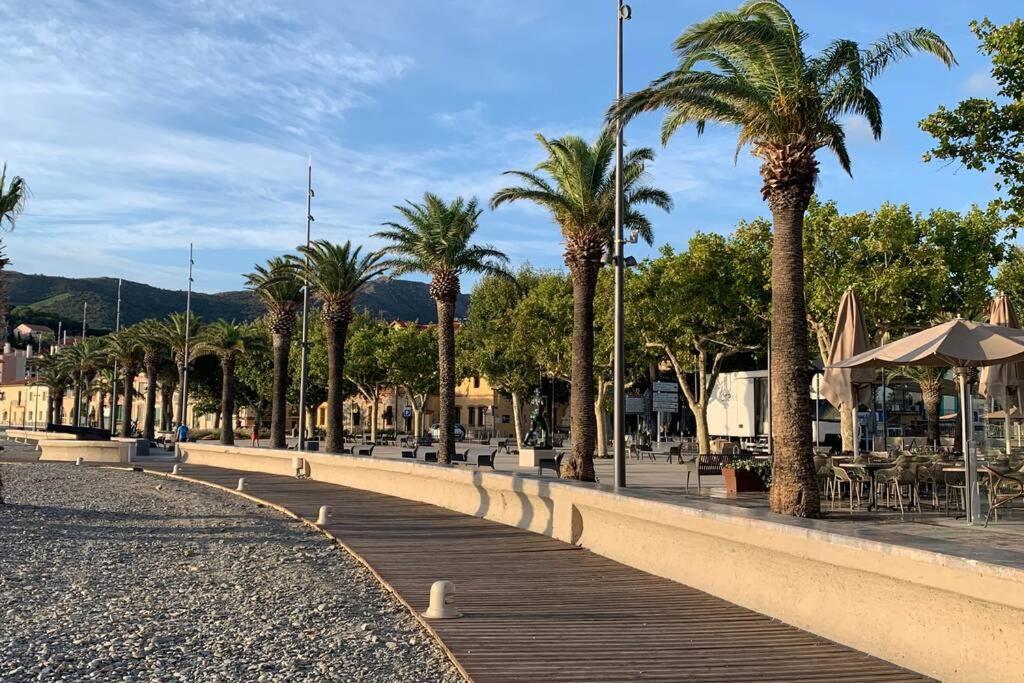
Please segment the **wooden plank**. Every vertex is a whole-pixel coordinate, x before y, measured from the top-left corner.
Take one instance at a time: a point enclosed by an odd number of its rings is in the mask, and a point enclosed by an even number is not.
[[[478,683],[527,680],[568,681],[681,680],[710,682],[761,681],[923,681],[927,678],[729,603],[684,585],[643,573],[573,546],[533,533],[416,502],[308,480],[190,465],[184,476],[233,488],[241,475],[246,478],[246,493],[314,520],[320,505],[331,505],[333,515],[325,528],[356,552],[415,610],[426,609],[430,583],[441,578],[455,581],[462,619],[430,622],[464,670]],[[162,463],[146,469],[170,470]]]

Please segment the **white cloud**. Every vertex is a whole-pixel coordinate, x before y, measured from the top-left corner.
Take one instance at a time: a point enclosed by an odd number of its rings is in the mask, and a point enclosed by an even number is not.
[[[980,97],[991,97],[996,95],[999,90],[999,86],[989,70],[983,70],[972,73],[966,80],[964,84],[964,91],[970,95]]]

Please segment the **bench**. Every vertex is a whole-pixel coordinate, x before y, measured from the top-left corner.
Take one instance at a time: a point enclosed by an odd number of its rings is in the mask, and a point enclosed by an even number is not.
[[[372,456],[375,445],[360,445],[353,448],[353,454],[359,456]]]

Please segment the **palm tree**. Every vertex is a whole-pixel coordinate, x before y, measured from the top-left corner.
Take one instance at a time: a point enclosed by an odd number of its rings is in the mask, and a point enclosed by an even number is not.
[[[202,325],[200,317],[194,314],[190,315],[186,324],[186,314],[177,312],[171,314],[167,319],[161,322],[159,335],[165,346],[170,352],[177,367],[178,373],[178,385],[180,391],[184,389],[184,379],[186,364],[186,347],[193,344]],[[177,415],[176,424],[183,424],[186,416],[184,412],[186,399],[177,406]],[[193,355],[190,347],[188,353],[190,362]]]
[[[75,426],[81,426],[80,412],[82,412],[82,400],[86,400],[86,425],[88,425],[88,390],[95,376],[105,365],[107,361],[107,355],[105,347],[105,338],[95,337],[87,337],[63,351],[60,355],[67,354],[66,360],[71,364],[76,390],[72,416]]]
[[[61,411],[65,394],[72,383],[72,378],[70,364],[63,359],[64,354],[58,353],[45,355],[33,356],[32,363],[37,372],[33,384],[47,387],[49,399],[47,407],[47,425],[61,424]]]
[[[204,327],[196,338],[195,355],[216,355],[220,363],[222,372],[221,418],[221,432],[220,443],[224,445],[234,445],[233,425],[234,407],[234,370],[239,355],[247,351],[252,351],[259,340],[249,326],[218,320]]]
[[[569,458],[562,462],[562,477],[595,481],[593,462],[597,430],[595,411],[594,356],[594,300],[598,275],[603,255],[613,240],[615,201],[614,154],[616,137],[606,129],[592,145],[576,135],[550,140],[541,135],[536,136],[547,155],[534,172],[522,171],[506,172],[523,180],[523,185],[501,189],[491,198],[492,207],[515,201],[531,201],[549,210],[560,227],[565,244],[564,259],[570,271],[573,290],[573,318],[570,408],[572,447]],[[669,211],[673,204],[667,192],[643,184],[646,165],[655,155],[648,147],[629,151],[623,160],[624,226],[634,231],[648,243],[653,239],[650,220],[637,207],[647,204]]]
[[[842,119],[849,115],[865,116],[876,140],[882,133],[881,104],[868,85],[890,65],[918,51],[934,55],[949,67],[956,62],[946,42],[924,27],[890,34],[863,50],[855,41],[840,39],[829,43],[820,54],[809,56],[803,50],[807,36],[779,0],[749,0],[733,12],[720,12],[684,31],[673,44],[680,64],[650,84],[647,89],[628,95],[608,116],[622,124],[641,112],[665,108],[669,110],[662,124],[663,144],[680,128],[692,122],[700,134],[708,121],[738,128],[738,149],[748,145],[761,163],[762,195],[773,215],[771,372],[774,470],[770,507],[776,512],[801,516],[817,516],[821,509],[811,453],[807,328],[805,307],[802,238],[804,217],[819,171],[817,152],[825,147],[835,155],[844,171],[851,172]]]
[[[395,276],[416,272],[431,274],[430,294],[435,301],[438,321],[440,462],[449,462],[455,449],[455,359],[454,318],[455,304],[460,291],[460,274],[465,273],[480,273],[511,277],[505,268],[508,258],[492,246],[471,244],[471,239],[479,226],[478,219],[482,211],[475,198],[467,202],[461,196],[448,203],[432,193],[425,193],[422,205],[411,202],[395,207],[405,220],[405,224],[390,222],[383,224],[389,228],[374,235],[390,242],[382,251],[390,259],[385,262]]]
[[[7,168],[5,164],[0,172],[0,231],[7,229],[13,230],[17,219],[24,211],[29,193],[28,188],[23,179],[18,176],[13,176],[8,183],[7,178]],[[2,327],[6,332],[6,294],[4,281],[0,278],[0,319],[3,323]],[[2,247],[0,247],[0,276],[9,261],[2,253]]]
[[[107,350],[110,358],[116,362],[122,374],[121,380],[123,385],[123,409],[120,436],[125,437],[132,436],[131,424],[132,408],[135,391],[133,383],[143,364],[145,351],[141,338],[140,331],[137,327],[133,326],[111,334],[107,336]],[[117,403],[117,396],[114,400],[115,408]]]
[[[361,247],[353,248],[350,242],[338,244],[323,240],[317,240],[298,248],[301,258],[293,256],[288,259],[291,266],[308,284],[310,291],[322,302],[321,317],[324,323],[327,338],[328,374],[326,436],[325,451],[338,454],[343,448],[343,427],[342,416],[345,344],[349,325],[353,316],[353,305],[356,295],[367,283],[383,274],[385,269],[380,264],[381,256],[377,252],[361,256]]]
[[[266,266],[256,265],[254,271],[246,276],[246,284],[262,301],[266,309],[268,324],[273,340],[273,390],[271,412],[270,448],[285,448],[286,396],[289,383],[288,370],[291,340],[296,330],[296,313],[302,302],[302,281],[284,256],[269,259]]]
[[[157,321],[150,319],[141,322],[134,326],[135,334],[142,351],[142,367],[145,371],[147,383],[145,401],[145,414],[143,428],[143,438],[150,440],[155,438],[156,397],[159,379],[158,374],[161,362],[165,357],[166,351],[162,325]]]

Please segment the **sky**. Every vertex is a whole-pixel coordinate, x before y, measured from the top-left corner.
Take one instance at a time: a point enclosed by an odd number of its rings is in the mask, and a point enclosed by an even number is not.
[[[4,240],[14,270],[55,275],[120,277],[176,289],[185,288],[189,241],[195,243],[195,289],[210,292],[239,289],[253,264],[292,249],[305,239],[306,161],[313,158],[315,237],[380,246],[371,236],[384,221],[398,218],[393,206],[431,191],[447,198],[477,196],[483,202],[508,182],[502,171],[533,168],[542,155],[534,134],[596,136],[615,88],[615,0],[132,0],[0,0],[2,96],[0,103],[0,163],[25,178],[32,192],[26,212]],[[948,40],[960,64],[950,71],[932,57],[919,56],[890,68],[873,86],[884,106],[885,134],[877,143],[859,118],[846,121],[853,166],[851,179],[824,153],[818,193],[847,212],[873,209],[885,201],[908,203],[915,212],[938,207],[961,210],[994,197],[991,176],[920,159],[932,141],[916,124],[943,103],[949,107],[968,96],[993,96],[995,87],[968,23],[985,15],[998,23],[1015,18],[1014,2],[999,0],[866,0],[856,3],[791,0],[788,5],[809,36],[808,51],[840,36],[867,43],[889,31],[925,25]],[[653,209],[655,246],[631,248],[641,257],[665,243],[681,248],[695,231],[729,232],[738,221],[766,215],[755,161],[744,151],[734,162],[735,138],[729,129],[682,130],[663,148],[659,141],[660,114],[646,114],[629,125],[627,142],[657,149],[648,180],[672,193],[676,206],[669,215]],[[633,0],[633,18],[625,25],[625,89],[635,90],[674,66],[671,42],[687,25],[735,5],[738,0]],[[478,238],[506,252],[514,264],[560,267],[560,234],[546,213],[528,205],[512,205],[483,213]]]

